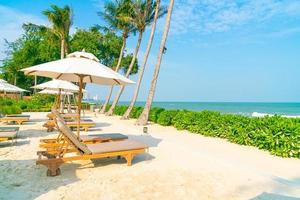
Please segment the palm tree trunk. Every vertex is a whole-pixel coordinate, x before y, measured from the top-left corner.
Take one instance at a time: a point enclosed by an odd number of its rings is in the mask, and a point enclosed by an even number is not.
[[[122,48],[121,48],[119,57],[117,65],[115,71],[118,72],[120,68],[122,59],[124,54],[124,51],[126,46],[127,38],[126,34],[123,34],[123,43]],[[105,102],[100,111],[101,114],[104,114],[106,111],[106,107],[108,106],[110,99],[112,95],[113,90],[113,86],[111,86],[109,93],[105,101]]]
[[[68,45],[69,41],[67,38],[65,41],[64,52],[65,54],[63,55],[67,56],[69,51],[69,43]]]
[[[133,97],[129,106],[123,116],[122,119],[129,119],[130,114],[135,104],[138,97],[139,92],[141,84],[143,78],[144,72],[147,62],[151,49],[153,42],[154,37],[156,29],[157,20],[158,18],[158,14],[160,6],[160,0],[157,0],[156,3],[156,9],[154,19],[152,26],[152,28],[147,48],[145,53],[144,58],[142,65],[140,69],[139,75],[136,87],[134,93]]]
[[[129,67],[127,71],[125,76],[128,78],[132,70],[136,60],[139,50],[142,41],[143,33],[144,32],[140,32],[139,35],[137,45],[135,49],[135,51]],[[107,113],[107,116],[109,116],[113,115],[114,110],[119,101],[120,98],[124,90],[125,86],[122,85],[119,90],[116,96],[112,105]]]
[[[155,93],[156,86],[160,68],[161,63],[164,52],[165,46],[167,39],[169,31],[172,13],[174,4],[174,0],[170,0],[166,22],[163,35],[160,46],[159,53],[157,59],[151,84],[148,96],[147,101],[144,108],[142,113],[138,119],[136,124],[139,125],[146,125],[148,121],[149,114],[152,104]]]
[[[65,39],[61,39],[61,59],[63,59],[65,54]]]

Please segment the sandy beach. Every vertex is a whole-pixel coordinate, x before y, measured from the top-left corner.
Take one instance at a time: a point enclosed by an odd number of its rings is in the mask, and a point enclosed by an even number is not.
[[[49,133],[41,126],[45,120],[46,113],[30,113],[32,121],[20,127],[18,143],[14,145],[8,142],[0,144],[0,199],[101,199],[105,200],[126,199],[247,199],[297,199],[300,195],[300,160],[276,157],[256,148],[243,146],[230,143],[222,139],[204,137],[200,135],[192,134],[186,131],[178,131],[171,127],[164,127],[157,125],[149,125],[149,135],[142,134],[142,128],[134,125],[134,120],[122,121],[117,116],[109,117],[102,115],[86,114],[87,117],[97,122],[97,126],[88,133],[118,133],[127,134],[129,138],[143,142],[150,146],[149,153],[137,156],[134,160],[131,167],[127,166],[125,160],[107,159],[75,162],[62,165],[62,175],[55,177],[46,177],[46,167],[34,165],[37,158],[36,153],[39,149],[39,140],[43,138],[52,138],[56,136],[57,132]]]

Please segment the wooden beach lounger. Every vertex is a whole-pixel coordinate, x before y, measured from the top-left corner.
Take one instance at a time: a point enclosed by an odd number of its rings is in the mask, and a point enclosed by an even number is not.
[[[78,114],[76,113],[67,113],[63,114],[59,114],[65,119],[78,119]],[[55,118],[55,114],[51,113],[49,113],[48,115],[47,113],[47,118],[48,116],[49,120],[53,120]]]
[[[81,120],[80,123],[80,128],[84,130],[86,133],[89,129],[90,128],[96,126],[95,122],[93,122],[93,121],[89,119],[84,119],[86,120]],[[55,121],[53,120],[49,120],[42,126],[46,127],[48,132],[49,132],[53,131],[56,126],[55,125]],[[77,127],[77,123],[79,123],[75,120],[72,121],[64,120],[64,122],[68,127],[72,129],[76,129]]]
[[[90,144],[104,142],[112,141],[116,141],[128,139],[129,138],[125,135],[118,133],[111,133],[107,134],[100,134],[84,135],[80,135],[80,141],[86,144]],[[49,149],[54,148],[60,145],[59,143],[60,143],[64,142],[64,138],[61,132],[60,131],[57,138],[49,139],[41,139],[40,142],[41,142],[40,147],[43,148]],[[57,119],[63,121],[63,119],[60,114],[56,111],[53,111],[54,120],[53,121],[57,129],[59,130],[59,128],[57,124]]]
[[[104,158],[111,157],[124,157],[127,161],[127,165],[130,166],[135,155],[145,153],[148,147],[144,144],[131,140],[125,140],[112,142],[108,142],[93,144],[86,144],[82,143],[78,140],[76,136],[64,123],[59,120],[58,123],[59,128],[65,138],[65,143],[60,146],[56,151],[48,152],[50,151],[42,151],[38,152],[39,157],[35,164],[40,164],[45,166],[48,168],[47,173],[48,176],[56,176],[60,174],[60,166],[64,163],[71,161],[82,160],[87,160]],[[69,152],[76,152],[78,155],[69,154]]]
[[[12,143],[16,142],[17,134],[19,130],[19,127],[0,127],[0,142],[2,141],[6,141],[10,139],[12,140]]]
[[[24,122],[28,122],[30,117],[30,115],[7,115],[7,116],[0,118],[0,122],[7,123],[14,122],[19,124],[20,125],[24,123]]]
[[[128,139],[129,138],[125,135],[118,133],[112,133],[110,134],[102,134],[84,135],[80,135],[80,142],[87,144],[93,144],[102,142],[117,141]],[[58,136],[56,139],[42,139],[41,138],[39,147],[44,148],[48,150],[58,147],[64,142],[64,138],[62,134],[60,132]]]

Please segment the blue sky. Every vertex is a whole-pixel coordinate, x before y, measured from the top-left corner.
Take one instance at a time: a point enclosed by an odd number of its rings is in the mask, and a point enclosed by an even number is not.
[[[170,34],[167,46],[167,53],[163,59],[155,101],[223,101],[236,102],[240,101],[249,102],[255,101],[266,102],[300,102],[300,94],[300,1],[296,0],[180,0],[176,0]],[[31,22],[41,24],[47,24],[47,19],[40,13],[52,4],[63,5],[67,4],[73,7],[74,15],[73,33],[76,27],[87,28],[95,24],[103,24],[102,20],[95,13],[102,9],[104,0],[71,0],[61,1],[12,0],[8,1],[0,0],[0,22],[1,26],[0,33],[0,60],[4,55],[3,37],[12,41],[22,34],[21,25],[25,22]],[[139,99],[145,101],[148,90],[163,28],[164,19],[160,19],[158,31],[148,64]],[[90,95],[97,95],[101,98],[105,97],[107,88],[92,85],[88,87]],[[141,51],[139,55],[139,61],[141,62],[148,38],[149,29],[145,35]],[[127,88],[121,100],[127,100],[131,97],[134,87]],[[136,37],[132,36],[129,40],[128,51],[132,51],[135,45]],[[134,81],[137,77],[131,77]]]

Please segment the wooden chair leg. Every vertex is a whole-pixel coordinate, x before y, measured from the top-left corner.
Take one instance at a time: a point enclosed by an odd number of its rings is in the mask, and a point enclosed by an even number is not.
[[[60,167],[61,163],[53,162],[55,163],[48,164],[47,167],[48,168],[47,171],[47,176],[51,176],[51,177],[60,175],[61,173],[61,171],[59,167]]]
[[[39,164],[43,165],[47,167],[47,176],[51,176],[51,177],[60,175],[61,173],[61,171],[59,167],[64,163],[62,160],[58,159],[52,159],[51,161],[48,157],[48,160],[40,160],[40,158],[37,162],[37,164]]]
[[[125,156],[125,158],[127,162],[127,166],[131,166],[132,165],[132,161],[134,156],[133,154],[129,154]]]

